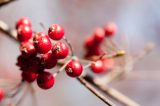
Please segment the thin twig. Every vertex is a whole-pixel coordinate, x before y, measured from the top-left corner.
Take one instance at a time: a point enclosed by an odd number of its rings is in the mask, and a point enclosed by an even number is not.
[[[4,6],[14,1],[18,1],[16,0],[0,0],[0,7]]]
[[[32,85],[29,85],[29,86],[33,100],[32,99],[33,103],[33,106],[37,106],[37,101],[35,93],[35,90]]]
[[[19,100],[15,103],[15,106],[16,106],[20,105],[26,96],[29,89],[29,85],[27,85],[27,86]]]
[[[140,105],[130,99],[116,90],[114,88],[110,88],[105,85],[99,84],[99,82],[96,82],[92,76],[87,75],[83,77],[85,78],[84,79],[88,82],[95,86],[96,87],[100,90],[104,92],[104,93],[108,95],[114,99],[118,101],[126,106],[140,106]]]
[[[2,31],[4,33],[10,38],[16,42],[18,42],[18,40],[16,38],[17,34],[16,30],[12,30],[6,23],[0,20],[0,31]]]
[[[61,65],[61,68],[55,73],[52,75],[55,77],[61,72],[65,69],[66,65],[75,57],[71,57],[65,64],[64,63],[62,67]]]
[[[16,84],[16,87],[15,87],[9,91],[11,92],[15,90],[15,92],[11,94],[7,94],[7,98],[8,97],[12,98],[16,96],[22,88],[24,84],[24,82],[20,82],[17,86]]]
[[[90,84],[82,77],[78,77],[77,80],[87,88],[100,99],[109,106],[115,106],[110,100],[103,95],[96,89]]]
[[[64,36],[63,39],[65,40],[69,47],[71,52],[71,56],[74,56],[73,48],[72,48],[71,44],[68,39]]]
[[[39,23],[42,29],[46,31],[46,27],[45,27],[44,23],[41,22]]]

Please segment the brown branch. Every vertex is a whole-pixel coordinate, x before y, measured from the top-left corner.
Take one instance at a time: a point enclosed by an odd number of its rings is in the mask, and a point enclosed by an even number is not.
[[[0,7],[4,6],[14,1],[18,1],[16,0],[0,0]]]
[[[103,93],[101,93],[89,83],[82,77],[78,77],[77,80],[88,89],[100,99],[109,106],[115,106],[110,100],[103,95],[101,94]]]
[[[135,102],[124,95],[118,91],[113,88],[110,88],[105,85],[100,84],[100,83],[95,81],[93,77],[88,75],[85,75],[84,78],[85,80],[93,85],[103,92],[108,95],[112,98],[118,101],[124,105],[127,106],[141,106]]]
[[[16,42],[18,42],[18,40],[16,38],[17,34],[16,30],[12,30],[7,24],[0,20],[0,31],[7,35],[7,36]]]

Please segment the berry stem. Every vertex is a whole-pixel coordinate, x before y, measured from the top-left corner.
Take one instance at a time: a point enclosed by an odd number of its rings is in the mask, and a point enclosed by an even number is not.
[[[63,66],[61,66],[61,68],[55,73],[52,75],[55,77],[61,72],[65,69],[66,65],[73,59],[77,57],[74,56],[72,57],[68,60],[68,61],[63,64]]]
[[[44,23],[41,22],[39,23],[42,29],[46,31],[46,27],[45,27]]]
[[[111,44],[111,48],[115,51],[119,50],[118,49],[117,45],[115,43],[112,38],[108,37],[110,38],[107,38],[109,44]]]
[[[70,49],[71,55],[72,56],[74,56],[73,48],[72,48],[71,44],[68,39],[64,36],[63,39],[68,45]]]
[[[17,85],[12,89],[11,88],[10,92],[16,91],[15,92],[11,94],[7,94],[6,96],[12,98],[16,96],[22,88],[25,83],[26,82],[21,82]]]
[[[15,106],[16,106],[20,105],[26,96],[29,90],[29,85],[27,85],[24,91],[23,92],[23,93],[20,98],[15,104]]]

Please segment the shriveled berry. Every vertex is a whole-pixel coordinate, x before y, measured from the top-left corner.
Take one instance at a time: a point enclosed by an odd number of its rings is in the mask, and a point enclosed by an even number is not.
[[[96,28],[96,29],[93,35],[94,35],[94,43],[98,45],[99,44],[104,40],[105,36],[105,32],[103,28]]]
[[[62,39],[62,38],[64,35],[64,31],[63,27],[57,24],[54,24],[50,26],[48,32],[49,37],[54,40],[58,40]]]
[[[54,46],[53,44],[52,52],[53,56],[58,59],[65,59],[63,58],[67,57],[68,53],[69,53],[69,49],[66,44],[62,42],[60,42],[56,43]]]
[[[43,89],[47,89],[51,88],[54,84],[54,78],[52,74],[48,72],[42,72],[38,75],[37,82],[38,86]]]
[[[34,56],[35,56],[37,52],[36,51],[35,47],[34,47],[33,43],[29,42],[31,41],[25,41],[27,42],[22,42],[20,46],[20,50],[23,56],[24,55],[25,57]]]
[[[16,23],[16,29],[17,29],[21,26],[27,26],[32,27],[32,22],[30,21],[31,20],[25,17],[23,17],[19,19]]]
[[[37,33],[34,38],[34,44],[37,51],[38,52],[42,54],[44,54],[48,52],[50,49],[51,51],[52,45],[52,44],[48,36],[49,35],[44,34],[46,33],[39,32],[41,33]]]
[[[0,103],[2,101],[4,97],[4,93],[3,89],[0,88]]]
[[[101,60],[99,60],[94,63],[92,63],[90,69],[91,67],[92,72],[97,73],[101,73],[105,71],[105,67],[103,61]]]
[[[108,23],[104,28],[106,37],[107,36],[113,36],[117,31],[117,27],[115,23],[112,22]]]
[[[56,60],[52,54],[52,52],[49,52],[45,54],[42,54],[41,59],[42,64],[46,69],[50,69],[54,67],[55,65],[56,67],[57,62],[57,58]]]
[[[79,61],[75,60],[71,60],[67,65],[65,68],[65,70],[68,76],[69,75],[71,77],[76,77],[80,76],[83,70],[83,67]]]
[[[28,41],[32,36],[32,31],[31,27],[22,25],[17,29],[17,39],[22,42],[24,41]]]
[[[34,71],[30,70],[26,70],[28,71],[23,71],[22,74],[22,78],[25,82],[26,81],[30,83],[34,81],[35,81],[36,77],[37,79],[38,74]]]

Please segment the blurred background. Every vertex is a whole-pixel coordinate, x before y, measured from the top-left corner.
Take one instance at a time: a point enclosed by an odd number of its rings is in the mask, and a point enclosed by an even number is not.
[[[123,49],[127,50],[130,55],[133,55],[140,52],[143,48],[148,42],[154,42],[156,46],[152,53],[146,56],[141,60],[137,61],[132,72],[128,76],[125,80],[117,81],[110,85],[137,102],[143,106],[160,106],[160,82],[160,56],[159,58],[160,50],[160,35],[160,0],[19,0],[1,8],[0,9],[0,20],[4,21],[12,27],[14,28],[16,22],[19,18],[23,16],[27,17],[31,19],[33,23],[33,29],[37,31],[43,31],[43,30],[38,23],[43,22],[46,27],[54,23],[57,23],[63,25],[66,31],[66,35],[73,45],[74,51],[78,55],[84,54],[83,45],[84,39],[93,32],[94,29],[99,26],[104,26],[108,21],[113,21],[117,24],[118,28],[118,32],[116,35],[115,39],[118,45]],[[56,78],[56,82],[55,86],[51,89],[46,91],[39,89],[35,83],[37,101],[38,106],[102,106],[106,105],[96,97],[84,87],[76,80],[68,77],[62,73]],[[18,69],[15,65],[17,56],[18,56],[19,52],[18,44],[17,44],[7,37],[4,34],[0,33],[0,78],[13,79],[20,79],[20,73]],[[22,106],[28,106],[29,101],[31,102],[29,95],[23,103]],[[121,106],[120,103],[116,105]]]

